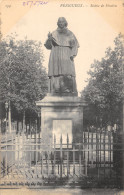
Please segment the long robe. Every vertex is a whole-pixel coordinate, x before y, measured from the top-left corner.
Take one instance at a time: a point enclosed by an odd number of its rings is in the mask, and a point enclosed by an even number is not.
[[[75,36],[71,31],[66,28],[63,29],[65,30],[62,30],[58,28],[58,29],[53,32],[52,35],[52,41],[47,40],[45,44],[44,44],[47,49],[51,49],[48,68],[48,76],[50,77],[54,76],[67,75],[76,77],[75,76],[75,70],[74,61],[69,58],[72,56],[76,56],[77,54],[78,49],[79,45],[77,40]]]

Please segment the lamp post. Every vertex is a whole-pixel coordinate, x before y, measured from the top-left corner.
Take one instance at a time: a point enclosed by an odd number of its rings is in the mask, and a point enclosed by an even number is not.
[[[7,114],[8,106],[8,102],[5,102],[6,115],[6,133],[7,131]]]

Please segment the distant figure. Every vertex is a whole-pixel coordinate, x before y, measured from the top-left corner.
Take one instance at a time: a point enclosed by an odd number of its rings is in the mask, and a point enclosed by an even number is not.
[[[51,52],[49,60],[49,67],[48,71],[49,83],[49,93],[62,94],[77,95],[77,91],[75,77],[74,57],[77,55],[79,45],[77,40],[75,36],[67,27],[68,23],[64,17],[60,17],[58,20],[57,24],[58,26],[57,30],[53,31],[53,32],[48,34],[48,38],[44,44],[46,48],[51,50]]]

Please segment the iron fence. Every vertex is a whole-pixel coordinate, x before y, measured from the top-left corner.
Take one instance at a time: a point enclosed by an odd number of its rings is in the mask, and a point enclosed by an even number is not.
[[[67,135],[66,143],[63,143],[62,134],[59,141],[54,137],[51,142],[47,143],[43,140],[40,133],[32,134],[14,134],[1,136],[1,156],[0,154],[1,172],[0,187],[19,187],[25,185],[29,187],[37,187],[55,185],[75,186],[88,187],[98,187],[102,186],[115,187],[121,187],[122,183],[122,175],[121,175],[123,167],[122,160],[123,151],[122,142],[122,137],[119,133],[115,132],[101,131],[90,132],[84,131],[83,134],[81,143],[69,142],[69,136]]]

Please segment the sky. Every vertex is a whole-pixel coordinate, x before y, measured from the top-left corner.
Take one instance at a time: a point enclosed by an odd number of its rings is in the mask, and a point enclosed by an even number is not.
[[[15,23],[4,36],[10,35],[12,33],[16,32],[18,35],[17,39],[24,39],[25,36],[28,39],[37,40],[42,42],[42,49],[44,53],[45,60],[43,65],[48,69],[48,63],[49,59],[50,51],[44,47],[44,42],[46,41],[48,32],[54,31],[57,27],[57,21],[59,17],[65,17],[68,22],[68,29],[72,31],[78,39],[80,47],[79,46],[78,54],[75,59],[76,78],[78,93],[87,85],[86,79],[87,81],[88,76],[87,72],[89,71],[91,65],[95,59],[99,60],[104,57],[106,48],[110,46],[113,47],[113,42],[115,38],[119,32],[101,15],[96,10],[84,3],[88,6],[74,8],[72,7],[60,7],[60,3],[54,2],[48,2],[46,5],[34,6],[30,9],[17,21]]]

